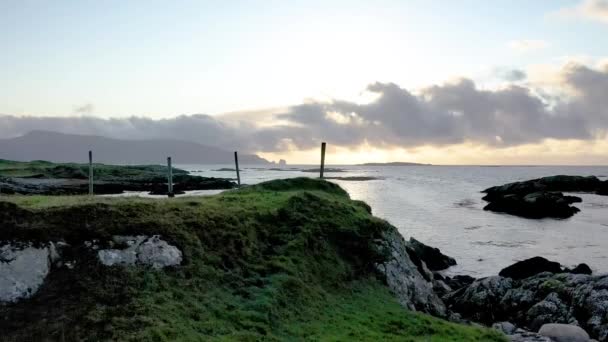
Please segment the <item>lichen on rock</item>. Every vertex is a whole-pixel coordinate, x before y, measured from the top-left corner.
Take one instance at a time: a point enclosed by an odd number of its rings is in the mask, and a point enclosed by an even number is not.
[[[15,302],[24,298],[28,298],[34,294],[43,283],[51,268],[51,255],[49,247],[36,247],[29,244],[9,243],[0,247],[0,302]]]
[[[169,244],[157,235],[150,237],[141,235],[139,236],[113,236],[113,242],[127,247],[120,249],[101,249],[96,252],[99,260],[102,264],[107,266],[120,265],[133,265],[138,264],[151,266],[156,269],[182,264],[182,252],[175,246]]]

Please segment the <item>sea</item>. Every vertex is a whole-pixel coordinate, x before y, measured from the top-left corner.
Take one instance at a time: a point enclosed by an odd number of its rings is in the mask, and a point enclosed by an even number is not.
[[[363,181],[343,180],[331,180],[345,189],[353,199],[363,200],[372,207],[373,214],[386,220],[396,227],[406,239],[414,237],[426,244],[439,248],[444,254],[454,257],[458,264],[445,272],[449,275],[466,274],[476,277],[495,275],[503,268],[517,261],[536,256],[541,256],[568,266],[586,262],[596,273],[608,273],[608,197],[591,194],[576,194],[584,200],[576,205],[582,211],[567,219],[527,219],[505,214],[485,211],[482,190],[496,185],[554,175],[594,175],[604,180],[608,175],[608,166],[364,166],[332,165],[326,167],[340,169],[344,172],[325,172],[326,177],[372,177],[376,179]],[[278,169],[242,166],[240,173],[242,184],[253,184],[273,179],[297,177],[318,177],[318,173],[302,172],[316,166],[291,165]],[[231,165],[175,165],[196,175],[211,177],[236,178],[235,171],[217,171],[223,168],[235,168]],[[220,191],[198,191],[188,195],[210,195]]]

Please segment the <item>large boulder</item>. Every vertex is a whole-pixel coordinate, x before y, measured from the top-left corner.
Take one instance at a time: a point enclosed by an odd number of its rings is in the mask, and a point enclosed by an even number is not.
[[[538,334],[549,337],[556,342],[587,342],[591,340],[588,333],[578,326],[566,324],[544,324],[540,329]]]
[[[384,233],[384,237],[380,242],[381,248],[385,249],[390,256],[387,261],[376,266],[379,272],[384,275],[386,283],[391,291],[394,293],[401,305],[411,310],[420,311],[444,318],[448,314],[445,305],[433,289],[433,274],[426,269],[423,261],[419,260],[418,265],[415,264],[410,257],[410,249],[401,234],[395,230],[390,230]]]
[[[412,237],[411,237],[407,244],[426,265],[430,270],[435,271],[443,270],[448,268],[457,264],[455,259],[451,257],[445,255],[437,248],[426,245]]]
[[[542,257],[537,257],[532,258],[517,262],[503,269],[499,273],[500,276],[507,277],[514,279],[522,279],[530,277],[543,272],[558,273],[563,272],[560,263],[550,261]]]

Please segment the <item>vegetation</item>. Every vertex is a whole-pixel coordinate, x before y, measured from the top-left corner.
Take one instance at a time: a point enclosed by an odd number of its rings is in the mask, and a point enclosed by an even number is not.
[[[373,264],[386,258],[385,252],[377,248],[373,241],[381,237],[383,231],[394,228],[384,221],[373,217],[366,203],[350,200],[345,191],[333,183],[304,178],[268,182],[210,197],[163,200],[111,198],[3,196],[0,202],[0,240],[16,238],[41,242],[63,240],[72,246],[69,251],[78,262],[73,269],[62,267],[52,271],[40,291],[30,299],[16,304],[0,306],[0,328],[6,341],[41,340],[215,341],[380,340],[411,341],[503,341],[503,337],[492,330],[454,324],[422,314],[405,310],[395,300],[374,270]],[[105,267],[96,262],[95,253],[84,246],[84,241],[99,240],[102,244],[115,234],[159,234],[184,251],[184,262],[180,267],[158,270],[142,267]]]
[[[66,163],[55,163],[44,161],[20,162],[0,159],[0,177],[13,177],[36,178],[59,179],[88,179],[88,164]],[[109,165],[94,163],[95,180],[109,181],[128,178],[129,179],[137,179],[148,180],[155,177],[166,177],[168,167],[159,165],[141,165],[127,166]],[[173,168],[174,175],[185,175],[189,172],[179,169]]]

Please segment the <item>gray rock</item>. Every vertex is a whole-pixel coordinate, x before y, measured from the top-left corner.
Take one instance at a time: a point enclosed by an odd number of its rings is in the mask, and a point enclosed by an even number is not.
[[[7,244],[0,247],[0,302],[15,302],[20,299],[28,298],[35,294],[44,281],[50,270],[51,265],[49,247],[36,248],[29,244],[22,245],[12,244]]]
[[[177,247],[170,245],[165,241],[161,240],[159,236],[155,235],[141,244],[138,249],[137,259],[139,263],[152,266],[154,268],[159,269],[164,267],[177,265],[181,264],[182,258],[182,253]]]
[[[391,257],[387,262],[376,266],[379,271],[385,276],[386,282],[389,288],[396,296],[401,305],[411,310],[421,311],[427,313],[437,316],[446,317],[447,311],[444,303],[433,290],[432,273],[430,273],[431,279],[425,279],[430,275],[426,274],[423,276],[408,254],[408,247],[404,238],[395,229],[385,233],[384,239],[378,242],[381,248],[385,248]]]
[[[565,305],[559,297],[557,293],[552,292],[543,300],[533,305],[527,312],[527,317],[528,325],[532,330],[537,330],[546,323],[579,323],[570,316],[568,305]]]
[[[575,325],[561,324],[552,323],[550,324],[546,324],[541,327],[538,334],[549,337],[557,342],[588,342],[590,338],[587,332],[586,332],[581,328]]]
[[[497,320],[498,309],[502,300],[505,295],[513,286],[513,280],[509,278],[505,278],[498,276],[493,276],[477,280],[467,287],[460,290],[453,294],[448,296],[447,300],[453,310],[460,313],[465,317],[477,321],[489,324]]]
[[[517,329],[517,327],[513,324],[509,322],[499,322],[493,324],[492,327],[493,328],[497,330],[502,332],[507,335],[512,335]]]
[[[157,235],[151,237],[143,236],[113,236],[113,242],[124,247],[121,249],[100,249],[97,253],[99,261],[104,265],[108,266],[119,265],[136,265],[134,264],[148,265],[158,269],[169,266],[173,266],[181,264],[182,260],[182,252],[176,247],[169,244]]]

